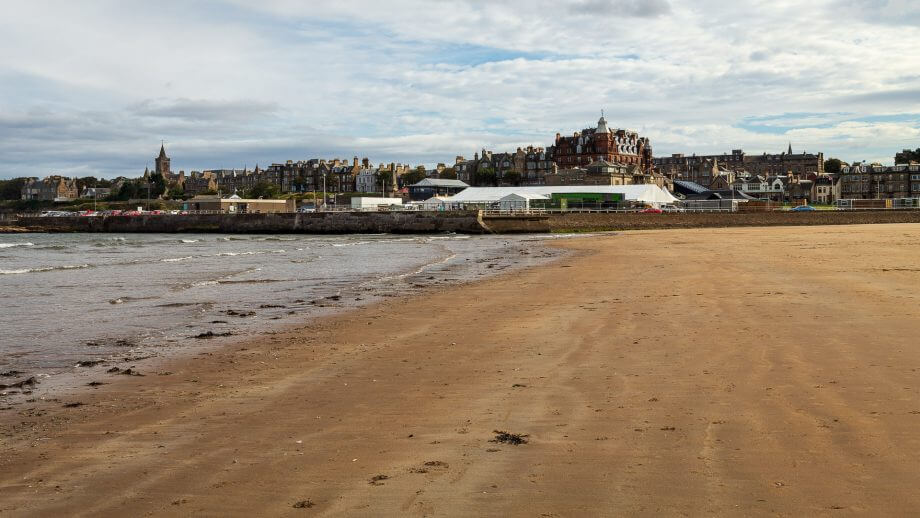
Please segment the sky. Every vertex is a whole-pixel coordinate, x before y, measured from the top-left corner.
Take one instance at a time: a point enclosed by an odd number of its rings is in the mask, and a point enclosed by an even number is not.
[[[826,157],[891,164],[896,151],[920,147],[920,4],[915,0],[726,1],[722,0],[341,0],[337,2],[278,0],[92,1],[4,0],[0,24],[0,178],[62,174],[69,176],[137,176],[152,163],[163,140],[175,171],[263,166],[292,159],[369,157],[371,161],[434,165],[486,149],[508,152],[525,145],[552,146],[556,133],[569,134],[595,125],[603,109],[611,127],[631,129],[650,139],[656,156],[724,153],[739,148],[750,154],[784,151],[791,142],[794,151],[824,152]]]

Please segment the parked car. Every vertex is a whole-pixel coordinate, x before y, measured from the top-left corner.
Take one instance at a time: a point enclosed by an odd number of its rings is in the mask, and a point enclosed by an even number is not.
[[[653,207],[649,207],[641,211],[642,213],[651,214],[662,214],[664,211],[662,209]]]
[[[792,208],[791,211],[798,212],[808,212],[817,210],[813,207],[808,205],[803,205]]]

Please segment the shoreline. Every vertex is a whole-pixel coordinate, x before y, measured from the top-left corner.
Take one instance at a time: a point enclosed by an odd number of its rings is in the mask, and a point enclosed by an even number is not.
[[[466,515],[501,516],[629,514],[756,514],[908,513],[920,505],[912,484],[920,454],[914,432],[920,407],[916,375],[920,354],[911,344],[919,322],[905,306],[920,267],[914,250],[920,236],[917,225],[761,229],[758,250],[729,246],[751,233],[746,229],[634,232],[554,243],[573,252],[558,261],[466,284],[392,299],[176,363],[173,375],[142,380],[128,377],[89,394],[78,407],[63,408],[64,400],[27,412],[0,412],[0,513],[37,516],[71,513],[182,515]],[[525,444],[496,443],[496,430],[528,436]],[[708,282],[702,275],[714,271],[735,282]]]
[[[444,247],[441,258],[345,286],[335,286],[331,291],[311,300],[299,300],[292,306],[279,306],[271,300],[259,300],[249,305],[234,304],[231,310],[248,317],[229,322],[220,321],[208,322],[211,316],[203,315],[187,323],[188,332],[183,336],[171,338],[163,342],[152,337],[104,334],[91,338],[90,344],[125,343],[124,348],[109,345],[102,354],[88,353],[68,366],[29,369],[15,365],[8,369],[0,369],[0,392],[0,408],[14,409],[26,401],[57,400],[85,392],[87,383],[111,383],[126,372],[138,377],[172,372],[165,364],[206,352],[259,340],[325,318],[361,309],[388,300],[468,284],[528,267],[515,262],[522,257],[515,251],[531,239],[507,242],[490,250],[500,255],[477,259],[473,255],[460,257],[448,247]],[[534,237],[540,247],[527,251],[527,260],[539,264],[557,260],[562,254],[546,245],[557,239],[565,239],[584,236]],[[333,246],[352,246],[366,244],[362,241]],[[279,313],[272,317],[254,315],[262,312]],[[36,381],[20,387],[14,386],[30,380]],[[456,258],[460,263],[448,264]]]

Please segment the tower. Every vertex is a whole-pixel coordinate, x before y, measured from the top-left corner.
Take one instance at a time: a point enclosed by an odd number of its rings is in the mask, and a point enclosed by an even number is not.
[[[161,142],[161,149],[159,155],[155,160],[155,173],[163,177],[167,178],[170,173],[171,175],[170,164],[170,158],[166,155],[165,148],[165,144]]]

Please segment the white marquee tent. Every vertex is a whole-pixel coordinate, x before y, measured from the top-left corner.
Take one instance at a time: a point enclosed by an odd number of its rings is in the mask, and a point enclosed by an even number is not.
[[[470,187],[453,196],[446,198],[445,203],[489,204],[498,202],[509,195],[516,194],[520,196],[531,195],[550,197],[554,194],[577,193],[608,194],[622,194],[625,201],[633,202],[641,202],[656,206],[674,203],[678,201],[671,193],[655,185],[643,184],[641,185],[606,186],[579,186],[575,185],[559,186],[488,187]]]

